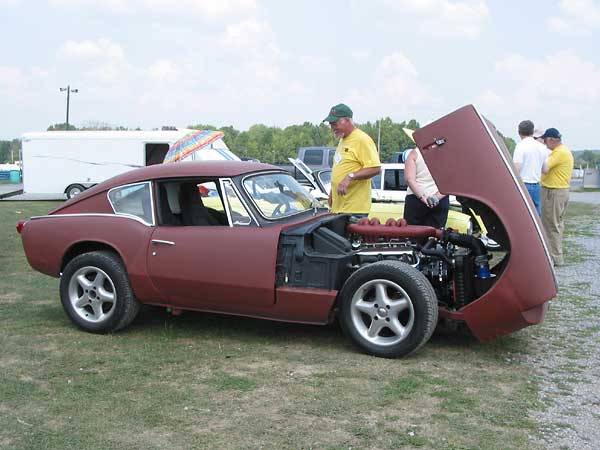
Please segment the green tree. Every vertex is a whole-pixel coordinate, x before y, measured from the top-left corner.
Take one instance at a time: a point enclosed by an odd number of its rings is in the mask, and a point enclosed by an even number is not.
[[[13,163],[20,160],[21,143],[20,139],[14,139],[10,141],[6,140],[4,141],[0,141],[0,163]]]
[[[50,125],[47,129],[47,131],[58,131],[67,130],[72,131],[77,129],[74,125],[70,124],[69,123],[68,127],[66,123],[56,123],[58,124]]]

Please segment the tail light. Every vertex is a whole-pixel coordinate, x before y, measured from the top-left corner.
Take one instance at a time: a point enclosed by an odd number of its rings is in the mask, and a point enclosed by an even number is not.
[[[19,221],[16,227],[17,232],[18,232],[20,235],[22,231],[27,221],[28,220],[22,220],[20,221]]]

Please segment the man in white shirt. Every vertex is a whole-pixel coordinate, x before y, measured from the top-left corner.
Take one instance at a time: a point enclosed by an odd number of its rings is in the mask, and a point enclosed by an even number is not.
[[[529,120],[525,120],[520,123],[518,127],[518,132],[521,140],[516,146],[514,151],[513,160],[515,166],[531,197],[539,216],[541,217],[540,182],[543,166],[549,153],[548,148],[533,138],[534,126],[533,122]]]

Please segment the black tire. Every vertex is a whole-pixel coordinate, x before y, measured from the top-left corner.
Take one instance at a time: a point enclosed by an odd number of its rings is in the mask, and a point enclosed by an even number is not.
[[[62,305],[72,322],[80,328],[86,331],[96,333],[105,333],[119,330],[130,324],[138,314],[141,305],[134,296],[126,271],[119,257],[110,251],[96,251],[82,254],[72,259],[66,266],[60,279],[60,293]]]
[[[438,308],[436,294],[426,277],[413,267],[399,261],[380,261],[359,269],[350,276],[340,292],[340,308],[339,321],[344,332],[356,345],[369,354],[389,358],[406,356],[416,351],[428,341],[434,331],[438,318]]]
[[[83,185],[79,184],[73,184],[69,186],[68,186],[66,190],[65,191],[66,194],[68,199],[70,199],[81,193],[86,189]]]

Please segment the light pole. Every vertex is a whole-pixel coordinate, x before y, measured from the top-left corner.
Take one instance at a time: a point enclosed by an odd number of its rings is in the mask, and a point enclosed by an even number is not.
[[[68,130],[69,122],[69,109],[70,97],[70,93],[78,93],[78,89],[71,89],[69,84],[66,88],[60,88],[61,93],[62,92],[67,91],[66,115],[66,130]]]

